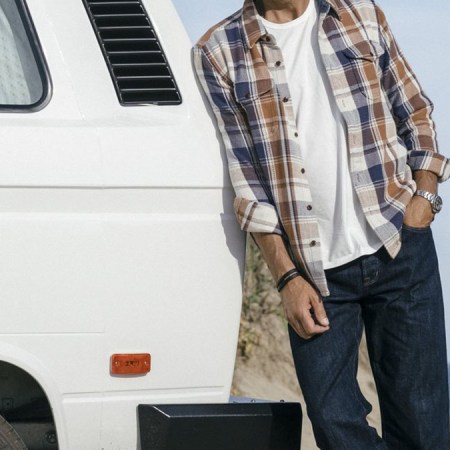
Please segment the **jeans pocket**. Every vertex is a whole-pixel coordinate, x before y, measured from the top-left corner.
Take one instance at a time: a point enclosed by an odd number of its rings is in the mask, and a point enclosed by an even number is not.
[[[403,224],[402,226],[402,230],[409,232],[416,233],[427,233],[431,231],[431,226],[429,225],[425,227],[413,227]]]

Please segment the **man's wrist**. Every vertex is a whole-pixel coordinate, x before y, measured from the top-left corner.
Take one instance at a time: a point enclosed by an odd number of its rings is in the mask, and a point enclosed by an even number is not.
[[[417,189],[414,196],[423,198],[424,200],[428,202],[431,208],[432,213],[435,214],[439,213],[441,211],[443,203],[441,197],[431,192],[420,189]]]
[[[438,179],[437,175],[430,171],[424,170],[418,170],[413,172],[413,178],[416,183],[416,190],[423,190],[429,192],[433,194],[437,194]]]
[[[256,233],[252,233],[253,238],[260,249],[264,260],[267,264],[275,282],[276,282],[288,271],[295,267],[291,258],[289,255],[283,240],[281,236],[274,234]]]
[[[295,268],[293,268],[283,274],[278,280],[277,284],[277,288],[278,292],[281,292],[286,285],[292,280],[297,277],[300,276],[300,272]]]

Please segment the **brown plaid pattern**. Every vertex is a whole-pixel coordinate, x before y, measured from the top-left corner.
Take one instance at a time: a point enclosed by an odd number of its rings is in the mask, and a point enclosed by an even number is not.
[[[321,173],[306,173],[298,144],[298,132],[281,53],[273,36],[269,35],[259,19],[252,0],[245,0],[243,8],[208,31],[194,48],[194,62],[198,76],[216,116],[226,149],[231,180],[236,193],[235,212],[241,227],[245,231],[283,234],[295,263],[325,296],[329,295],[321,258],[320,239],[314,208],[306,208],[312,203],[308,177],[320,177]],[[368,222],[377,234],[392,258],[401,250],[400,231],[406,206],[417,188],[411,173],[416,170],[433,171],[442,182],[450,176],[450,161],[438,152],[435,129],[431,116],[433,105],[424,93],[398,46],[380,8],[370,0],[309,0],[318,2],[320,9],[319,43],[324,64],[338,105],[347,124],[351,175],[354,187]],[[327,124],[316,124],[318,133]]]

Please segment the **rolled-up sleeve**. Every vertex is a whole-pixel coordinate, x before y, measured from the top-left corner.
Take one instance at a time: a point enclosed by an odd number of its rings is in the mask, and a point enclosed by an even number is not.
[[[222,74],[219,65],[214,60],[213,52],[207,53],[204,48],[197,45],[193,48],[194,56],[194,65],[199,80],[214,113],[225,147],[231,181],[236,195],[234,206],[236,216],[242,230],[250,232],[257,232],[282,234],[278,217],[275,207],[270,201],[257,175],[252,158],[253,143],[244,112],[235,99],[232,83]]]
[[[383,72],[383,87],[388,97],[397,126],[397,132],[408,150],[408,164],[413,171],[422,170],[430,171],[436,174],[439,182],[447,180],[450,176],[450,161],[443,155],[439,153],[436,137],[435,124],[431,117],[433,109],[433,104],[423,91],[416,77],[401,51],[395,39],[382,10],[377,6],[377,11],[380,28],[381,37],[386,49]]]

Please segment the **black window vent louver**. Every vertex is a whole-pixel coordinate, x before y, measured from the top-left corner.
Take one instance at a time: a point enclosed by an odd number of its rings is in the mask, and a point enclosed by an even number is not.
[[[138,105],[145,104],[172,105],[181,103],[181,96],[170,68],[157,36],[143,5],[141,0],[83,0],[109,69],[121,105]]]

